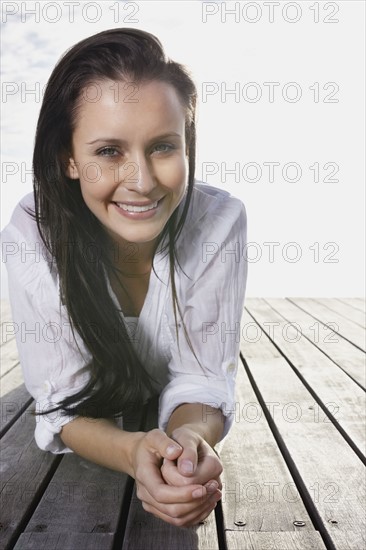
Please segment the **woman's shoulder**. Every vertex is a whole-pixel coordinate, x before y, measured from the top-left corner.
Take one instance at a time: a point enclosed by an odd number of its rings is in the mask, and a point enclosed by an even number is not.
[[[208,232],[219,232],[223,228],[231,227],[237,223],[246,223],[246,210],[243,202],[238,198],[232,195],[227,191],[205,183],[204,182],[196,181],[193,189],[190,207],[185,221],[186,231],[189,232],[195,231],[199,225],[201,235],[206,228]]]
[[[232,211],[232,212],[245,210],[245,207],[242,201],[225,190],[200,181],[196,181],[194,186],[192,198],[191,213],[193,218],[197,218],[200,214],[205,215],[211,215],[215,213],[221,214],[224,208]]]

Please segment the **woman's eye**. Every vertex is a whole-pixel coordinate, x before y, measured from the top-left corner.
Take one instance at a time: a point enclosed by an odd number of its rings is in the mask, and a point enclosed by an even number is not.
[[[164,143],[160,143],[162,144],[158,144],[153,148],[153,152],[164,153],[169,152],[174,149],[174,146],[170,144]]]
[[[115,147],[105,147],[97,152],[98,155],[100,156],[111,157],[116,156],[119,154],[118,151]]]

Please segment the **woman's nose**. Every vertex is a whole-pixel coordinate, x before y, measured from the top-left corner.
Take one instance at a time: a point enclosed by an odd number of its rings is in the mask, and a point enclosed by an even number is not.
[[[122,176],[123,184],[126,189],[137,192],[143,195],[148,195],[156,187],[156,183],[152,168],[148,160],[144,157],[138,157],[133,160],[128,161],[123,165]]]

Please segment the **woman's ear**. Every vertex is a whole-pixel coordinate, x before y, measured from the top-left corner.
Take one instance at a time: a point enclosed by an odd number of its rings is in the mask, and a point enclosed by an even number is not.
[[[69,178],[74,179],[79,179],[79,172],[77,166],[77,164],[71,156],[68,160],[68,162],[66,170],[66,174]]]

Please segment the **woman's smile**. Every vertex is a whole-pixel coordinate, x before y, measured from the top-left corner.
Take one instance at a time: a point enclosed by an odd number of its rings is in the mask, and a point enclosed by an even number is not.
[[[147,219],[155,215],[158,211],[162,204],[163,199],[150,203],[141,203],[141,206],[138,202],[132,203],[128,203],[112,202],[117,208],[119,214],[125,216],[130,219],[141,220]]]

